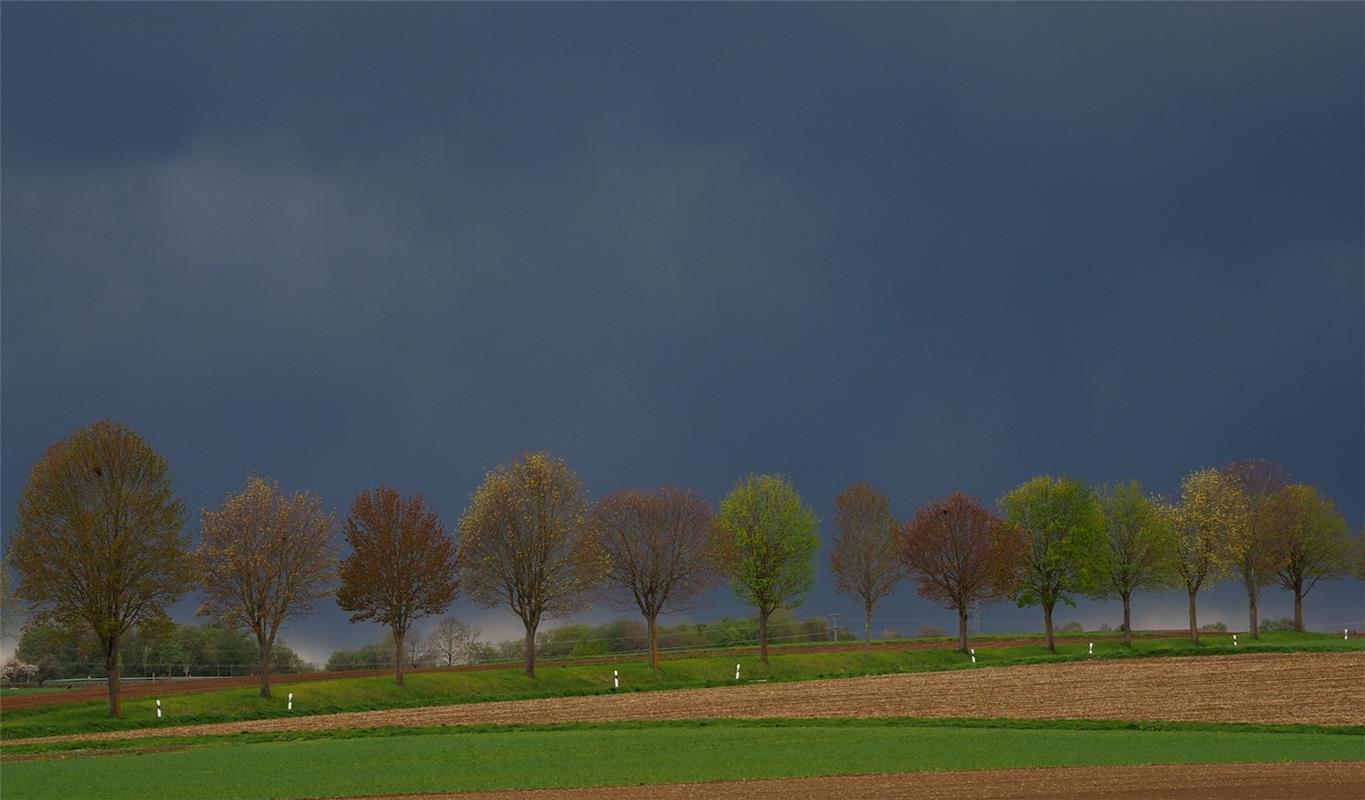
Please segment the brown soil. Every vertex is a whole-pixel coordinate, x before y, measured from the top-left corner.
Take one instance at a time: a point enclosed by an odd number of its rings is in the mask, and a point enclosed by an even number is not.
[[[369,727],[696,719],[701,718],[805,718],[950,717],[1283,723],[1365,725],[1365,708],[1359,701],[1360,686],[1365,685],[1365,652],[1314,654],[1265,654],[1072,662],[768,684],[515,701],[503,701],[169,727],[51,737],[44,741],[136,738],[144,736],[220,734]]]
[[[258,687],[258,676],[244,676],[182,679],[168,679],[151,683],[139,682],[122,684],[121,693],[124,698],[154,695],[160,697],[232,688]],[[102,682],[93,685],[56,692],[47,692],[0,698],[0,707],[13,710],[61,704],[107,700],[107,689]],[[362,670],[281,674],[273,676],[275,683],[295,683],[342,678],[391,676],[393,669]],[[643,654],[624,654],[589,658],[561,659],[538,662],[538,669],[599,664],[619,663],[644,660]],[[879,651],[955,650],[955,642],[940,641],[898,641],[874,643],[871,649]],[[807,645],[787,645],[774,649],[775,654],[815,652],[845,652],[862,650],[863,643],[816,643]],[[459,672],[519,668],[520,664],[493,663],[404,670],[406,674],[433,672]],[[1045,641],[1042,637],[1021,637],[1008,639],[991,639],[972,643],[976,649],[1043,645]],[[750,653],[732,648],[711,648],[661,653],[664,660]],[[1135,638],[1168,638],[1180,632],[1154,631],[1133,633]],[[1057,639],[1064,642],[1069,637],[1058,634]],[[1069,638],[1084,638],[1084,634]]]
[[[663,800],[694,800],[698,797],[758,800],[819,800],[832,797],[856,797],[871,800],[887,800],[911,797],[921,800],[968,798],[980,800],[1067,798],[1071,800],[1147,800],[1151,798],[1179,798],[1183,800],[1256,800],[1311,797],[1317,800],[1355,800],[1365,795],[1365,761],[1270,764],[1191,765],[1014,769],[978,771],[902,773],[891,774],[713,782],[697,784],[650,785],[644,793],[639,786],[413,795],[385,795],[382,800],[624,800],[646,796]]]

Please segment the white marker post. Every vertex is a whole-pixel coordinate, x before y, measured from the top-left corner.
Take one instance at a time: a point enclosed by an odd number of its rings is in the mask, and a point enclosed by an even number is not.
[[[735,672],[735,679],[737,682],[740,678],[740,664],[737,662]]]
[[[1232,637],[1232,642],[1235,648],[1238,646],[1237,638],[1237,634],[1233,632]]]
[[[287,706],[287,710],[292,711],[292,701],[293,695],[291,691],[288,695]]]
[[[613,669],[613,690],[619,689],[619,671]]]
[[[971,657],[971,663],[974,664],[976,663],[976,658],[974,648],[971,648],[969,652]]]
[[[1093,656],[1093,642],[1089,642],[1089,650],[1088,654]]]
[[[156,714],[158,719],[162,718],[162,713],[161,702],[158,698],[155,702],[156,704]]]

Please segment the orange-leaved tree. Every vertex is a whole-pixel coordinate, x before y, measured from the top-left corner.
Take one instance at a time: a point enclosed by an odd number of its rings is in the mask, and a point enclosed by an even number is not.
[[[457,545],[442,525],[436,512],[428,507],[420,493],[405,498],[394,488],[383,487],[358,494],[342,529],[352,552],[341,562],[337,605],[351,613],[350,621],[373,621],[390,627],[395,649],[395,684],[404,684],[405,640],[416,618],[444,613],[453,600],[459,587]]]
[[[946,497],[923,505],[902,528],[898,545],[899,553],[920,596],[958,612],[959,651],[968,652],[968,621],[970,611],[980,605],[1010,597],[1015,590],[1027,541],[1022,531],[1004,521],[978,500],[958,491]]]

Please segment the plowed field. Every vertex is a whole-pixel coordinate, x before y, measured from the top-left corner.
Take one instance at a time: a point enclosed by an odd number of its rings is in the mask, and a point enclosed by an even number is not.
[[[1342,725],[1365,725],[1365,706],[1360,701],[1360,687],[1365,684],[1365,652],[1132,659],[1059,663],[714,688],[466,704],[145,729],[55,737],[48,740],[132,738],[141,736],[225,734],[235,732],[494,723],[539,723],[716,718],[807,718],[952,717],[1287,723]]]
[[[708,783],[468,793],[384,796],[383,800],[624,800],[644,796],[666,800],[693,800],[698,797],[761,800],[814,800],[832,797],[855,797],[876,800],[972,798],[976,800],[1040,800],[1063,797],[1073,800],[1147,800],[1154,798],[1214,800],[1256,800],[1311,797],[1317,800],[1356,800],[1365,795],[1365,762],[1047,768],[952,772],[937,772],[715,782]]]

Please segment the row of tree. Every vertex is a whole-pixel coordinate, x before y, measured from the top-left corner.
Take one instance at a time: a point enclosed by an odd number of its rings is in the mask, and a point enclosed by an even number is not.
[[[258,669],[260,656],[256,640],[240,631],[210,624],[202,626],[175,624],[165,627],[141,626],[130,631],[120,642],[121,676],[126,677],[251,675]],[[19,639],[14,656],[19,665],[29,665],[28,681],[40,684],[46,680],[106,676],[106,664],[95,637],[85,628],[67,629],[47,624],[27,626]],[[293,673],[316,669],[281,642],[276,642],[270,654],[271,673]]]
[[[447,615],[428,632],[410,631],[402,648],[407,669],[520,661],[525,659],[525,640],[481,641],[479,628]],[[536,651],[540,658],[579,658],[648,651],[650,644],[648,629],[642,620],[621,617],[599,625],[571,624],[537,632]],[[681,620],[670,625],[658,624],[656,631],[657,646],[662,649],[722,648],[757,642],[758,621],[756,616],[747,618],[723,617],[715,621],[694,623]],[[801,619],[786,609],[778,609],[769,620],[769,637],[771,641],[788,643],[848,640],[852,636],[820,616]],[[394,668],[397,651],[390,633],[384,639],[353,650],[334,651],[325,666],[328,671]]]
[[[203,602],[198,612],[224,627],[247,631],[257,640],[261,694],[268,697],[272,650],[284,621],[306,615],[331,594],[353,621],[375,621],[391,631],[396,683],[403,684],[404,650],[416,619],[445,612],[461,589],[479,605],[510,609],[523,622],[525,672],[534,676],[538,628],[545,617],[566,617],[599,599],[638,611],[646,624],[650,666],[658,666],[658,616],[690,607],[723,582],[757,612],[760,659],[767,662],[770,619],[778,609],[795,607],[814,583],[819,520],[784,476],[748,475],[722,500],[718,512],[695,491],[672,487],[618,491],[590,505],[575,472],[547,453],[531,453],[488,472],[454,531],[448,531],[423,498],[385,487],[359,493],[339,527],[351,552],[340,562],[335,519],[312,492],[287,493],[267,478],[251,477],[242,490],[201,515],[200,545],[192,550],[184,532],[184,504],[174,496],[165,460],[123,424],[102,421],[77,430],[45,451],[28,476],[7,558],[20,578],[14,593],[36,612],[30,623],[86,628],[98,643],[106,660],[111,714],[119,716],[120,642],[138,626],[165,624],[165,608],[198,586]],[[960,492],[926,505],[903,525],[890,516],[886,498],[864,483],[849,488],[838,499],[831,563],[839,588],[863,599],[867,612],[908,574],[917,581],[920,593],[959,611],[961,646],[966,647],[966,617],[977,605],[1006,597],[1042,607],[1050,648],[1054,605],[1082,594],[1118,593],[1127,602],[1133,590],[1167,585],[1173,569],[1190,591],[1192,637],[1195,594],[1257,552],[1253,599],[1262,587],[1265,564],[1287,575],[1299,601],[1316,580],[1341,572],[1350,545],[1341,516],[1314,490],[1280,481],[1257,496],[1245,477],[1230,469],[1198,471],[1187,478],[1178,504],[1147,498],[1136,485],[1096,491],[1068,478],[1037,477],[1001,498],[999,514]]]

